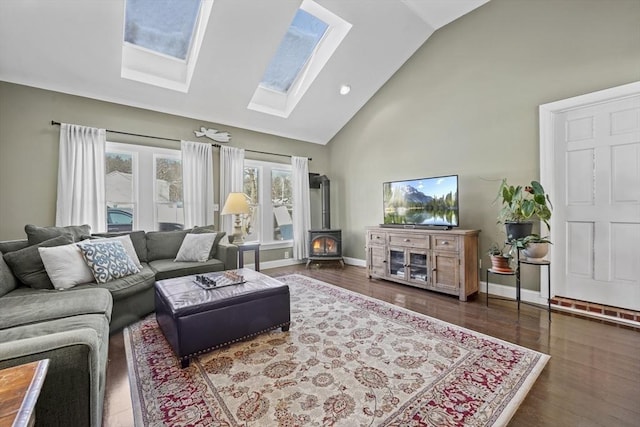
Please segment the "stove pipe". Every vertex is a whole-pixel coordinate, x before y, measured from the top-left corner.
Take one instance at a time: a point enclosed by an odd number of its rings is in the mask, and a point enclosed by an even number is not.
[[[316,178],[319,180],[321,185],[322,209],[322,229],[331,229],[330,222],[330,181],[326,175],[323,175]]]

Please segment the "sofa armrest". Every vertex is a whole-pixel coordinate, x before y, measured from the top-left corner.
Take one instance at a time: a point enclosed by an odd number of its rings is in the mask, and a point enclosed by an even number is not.
[[[237,246],[232,244],[220,242],[218,246],[216,254],[216,258],[223,262],[226,270],[237,269],[238,265],[238,250]]]
[[[105,377],[106,357],[100,355],[100,339],[97,332],[90,327],[0,343],[0,369],[19,365],[46,358],[50,359],[49,367],[36,407],[36,411],[39,425],[56,426],[100,426],[102,422],[102,415],[106,376]]]

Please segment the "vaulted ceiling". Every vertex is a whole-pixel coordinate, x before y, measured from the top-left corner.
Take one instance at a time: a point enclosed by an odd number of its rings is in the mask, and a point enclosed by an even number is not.
[[[202,0],[214,3],[189,91],[184,93],[121,78],[124,0],[1,0],[0,5],[0,80],[152,110],[281,136],[325,145],[436,30],[489,1],[483,0],[315,0],[322,6],[352,24],[352,28],[288,118],[273,116],[247,108],[266,67],[278,46],[301,2],[290,0]],[[348,95],[339,95],[339,89],[345,83],[353,88]]]

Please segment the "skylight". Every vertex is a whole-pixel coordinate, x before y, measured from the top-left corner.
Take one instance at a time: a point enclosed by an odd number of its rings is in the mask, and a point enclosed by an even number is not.
[[[189,87],[212,7],[213,1],[191,0],[125,0],[125,21],[123,39],[121,77],[178,91],[187,92]]]
[[[287,32],[281,42],[276,53],[267,68],[260,83],[263,87],[285,93],[289,90],[293,82],[313,53],[328,27],[327,23],[299,8]]]
[[[248,106],[249,109],[282,117],[288,117],[351,29],[352,25],[330,11],[311,0],[304,0],[293,19],[287,31],[268,65]]]
[[[186,59],[190,46],[200,6],[200,0],[169,0],[160,3],[156,0],[126,0],[124,41],[129,43],[180,59]]]

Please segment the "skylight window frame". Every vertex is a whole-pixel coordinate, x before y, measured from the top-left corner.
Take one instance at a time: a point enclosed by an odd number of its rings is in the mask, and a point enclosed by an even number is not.
[[[287,93],[283,93],[263,86],[259,83],[247,108],[256,111],[284,118],[288,118],[313,82],[318,76],[323,68],[338,48],[350,30],[353,25],[342,18],[311,0],[304,0],[299,8],[303,10],[326,23],[328,27],[307,61],[292,84]]]
[[[181,92],[187,93],[191,82],[211,13],[213,1],[202,0],[191,37],[188,52],[185,59],[175,57],[124,41],[124,24],[123,27],[122,58],[121,77],[132,80]],[[126,1],[124,7],[126,15]]]

